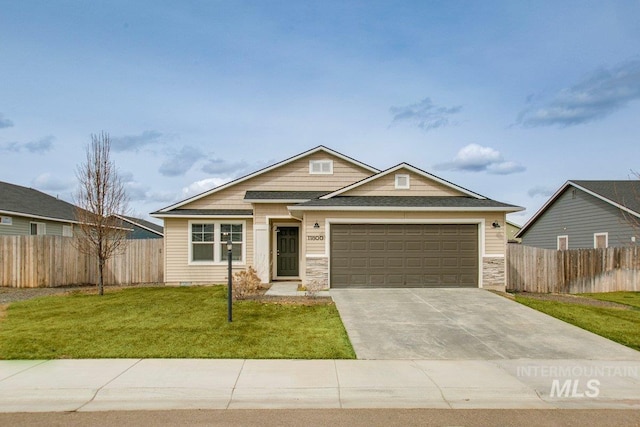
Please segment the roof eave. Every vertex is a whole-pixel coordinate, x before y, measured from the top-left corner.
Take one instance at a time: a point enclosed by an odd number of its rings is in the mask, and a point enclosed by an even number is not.
[[[31,214],[19,212],[3,210],[0,210],[0,214],[14,216],[18,216],[36,219],[51,221],[58,222],[62,222],[76,224],[80,224],[80,221],[74,220],[59,218],[43,216]]]
[[[462,211],[466,212],[475,211],[500,212],[517,212],[525,209],[521,207],[409,207],[387,206],[304,206],[295,205],[286,207],[290,211],[409,211],[442,212],[451,212]]]

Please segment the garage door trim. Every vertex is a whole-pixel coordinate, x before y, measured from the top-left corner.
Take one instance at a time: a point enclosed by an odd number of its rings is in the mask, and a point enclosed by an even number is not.
[[[478,288],[482,288],[483,284],[482,280],[483,274],[483,260],[485,248],[484,246],[485,218],[464,218],[418,219],[404,219],[360,218],[326,218],[325,222],[326,228],[325,249],[325,253],[328,260],[328,279],[329,289],[332,285],[331,280],[331,224],[385,224],[392,225],[423,224],[427,225],[436,224],[474,224],[478,226]]]

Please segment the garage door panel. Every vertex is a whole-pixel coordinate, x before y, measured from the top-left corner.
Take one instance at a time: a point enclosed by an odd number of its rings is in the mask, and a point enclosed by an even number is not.
[[[336,287],[347,286],[374,287],[477,286],[478,278],[478,226],[473,224],[336,224],[331,226],[331,285]]]

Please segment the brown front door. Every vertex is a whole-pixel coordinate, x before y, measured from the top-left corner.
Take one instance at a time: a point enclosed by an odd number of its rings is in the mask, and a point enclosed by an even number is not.
[[[299,227],[278,227],[277,236],[277,277],[294,277],[299,275]]]

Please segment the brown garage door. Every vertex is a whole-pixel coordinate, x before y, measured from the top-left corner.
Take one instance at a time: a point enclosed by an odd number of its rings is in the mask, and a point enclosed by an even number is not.
[[[478,287],[478,227],[474,224],[335,224],[331,226],[331,287]]]

